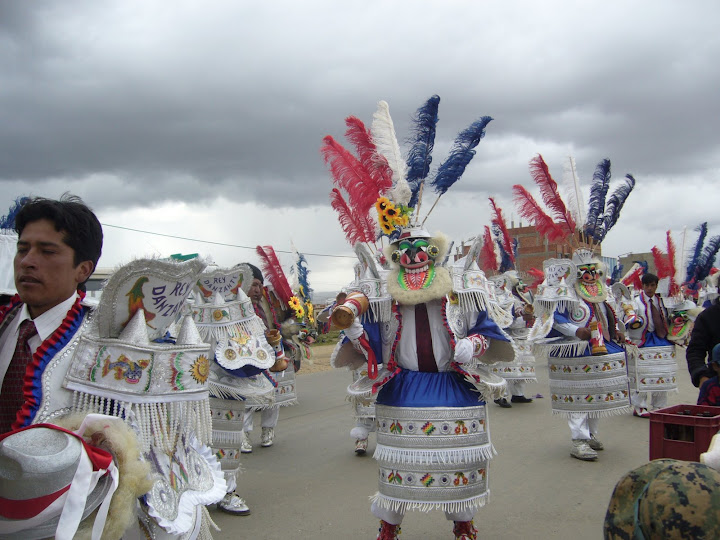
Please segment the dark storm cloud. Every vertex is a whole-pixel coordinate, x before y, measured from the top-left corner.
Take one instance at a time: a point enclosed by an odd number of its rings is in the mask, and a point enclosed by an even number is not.
[[[572,8],[561,4],[525,2],[493,3],[465,2],[418,5],[414,2],[200,3],[130,2],[17,2],[0,3],[0,72],[0,184],[38,190],[60,184],[80,192],[97,207],[151,206],[165,200],[198,202],[222,196],[277,206],[279,201],[300,205],[325,204],[331,183],[318,153],[323,135],[331,134],[342,141],[343,117],[353,113],[370,124],[377,99],[389,101],[400,139],[406,136],[409,117],[434,92],[442,97],[435,164],[444,158],[455,134],[481,114],[495,117],[459,190],[508,196],[512,183],[528,183],[527,162],[536,152],[543,152],[554,173],[571,151],[587,183],[598,160],[611,157],[616,179],[631,171],[640,181],[652,182],[655,176],[707,175],[718,163],[718,137],[714,123],[720,112],[716,96],[720,73],[715,67],[720,45],[714,26],[720,7],[712,1],[682,5],[673,2],[607,3]]]

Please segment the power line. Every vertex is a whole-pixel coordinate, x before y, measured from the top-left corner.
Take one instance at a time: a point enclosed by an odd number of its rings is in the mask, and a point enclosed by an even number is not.
[[[126,227],[101,223],[102,227],[108,227],[159,236],[208,244],[245,249],[249,249],[255,251],[256,247],[217,242],[204,240],[184,237],[173,235],[142,230]],[[349,258],[354,259],[354,256],[349,256],[326,254],[311,253],[303,252],[303,255],[310,256],[340,258]],[[291,251],[274,249],[276,252],[281,253],[291,254]]]

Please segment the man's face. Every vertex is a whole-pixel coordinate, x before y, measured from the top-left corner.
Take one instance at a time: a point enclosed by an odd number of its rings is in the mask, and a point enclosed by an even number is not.
[[[657,282],[651,282],[653,283],[644,284],[642,285],[643,289],[643,290],[648,297],[653,297],[655,294],[658,284]]]
[[[257,279],[253,279],[249,290],[248,295],[252,302],[252,303],[257,304],[262,297],[263,293],[263,286],[261,281]]]
[[[74,250],[63,242],[64,233],[55,230],[54,224],[50,220],[42,219],[27,224],[18,240],[17,253],[14,259],[14,275],[16,288],[22,300],[28,307],[30,314],[34,318],[67,299],[76,291],[78,285],[86,280],[92,272],[94,266],[92,261],[84,261],[76,266],[74,262]]]

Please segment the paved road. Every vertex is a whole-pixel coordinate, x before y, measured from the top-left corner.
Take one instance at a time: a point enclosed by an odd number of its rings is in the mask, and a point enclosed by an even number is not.
[[[345,389],[350,380],[349,373],[338,370],[298,376],[299,405],[281,410],[275,445],[269,449],[259,447],[259,429],[252,434],[256,449],[244,459],[245,472],[239,478],[240,490],[250,506],[253,514],[245,517],[229,516],[213,509],[210,513],[222,530],[214,536],[218,539],[296,539],[300,540],[375,539],[378,523],[370,513],[368,497],[377,490],[377,467],[371,456],[374,449],[373,434],[368,455],[361,457],[354,455],[354,442],[349,436],[352,420],[351,407],[345,400]],[[599,436],[606,446],[597,462],[582,462],[569,457],[569,431],[565,420],[552,415],[547,397],[506,410],[490,404],[491,437],[498,454],[491,462],[489,479],[491,490],[491,501],[475,515],[481,538],[508,539],[601,539],[605,511],[614,485],[624,473],[648,461],[649,421],[629,415],[603,419]],[[439,510],[428,514],[409,512],[402,526],[402,540],[452,539],[451,526]],[[694,403],[698,393],[689,381],[684,356],[679,356],[678,363],[680,393],[670,395],[669,404]],[[547,364],[537,366],[538,384],[528,385],[528,395],[538,393],[548,396]]]

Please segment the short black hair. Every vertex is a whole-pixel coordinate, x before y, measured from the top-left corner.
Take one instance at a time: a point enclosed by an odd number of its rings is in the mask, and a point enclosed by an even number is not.
[[[64,233],[63,242],[74,250],[74,266],[91,259],[94,271],[102,252],[103,238],[102,226],[94,213],[79,197],[66,193],[58,200],[48,199],[40,197],[30,198],[21,208],[16,215],[14,228],[19,237],[26,225],[33,222],[45,219],[53,223],[57,231]]]
[[[659,279],[657,275],[651,273],[647,273],[642,276],[641,281],[642,285],[648,285],[654,283],[659,283]]]
[[[262,283],[260,284],[264,283],[264,280],[263,275],[259,268],[254,265],[250,263],[246,263],[247,265],[251,270],[253,275],[253,279],[257,279]]]

